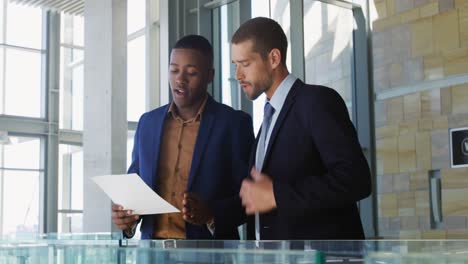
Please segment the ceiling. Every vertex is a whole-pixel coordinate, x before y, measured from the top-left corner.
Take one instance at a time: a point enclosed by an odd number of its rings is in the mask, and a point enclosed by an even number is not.
[[[84,11],[84,0],[10,0],[10,2],[19,4],[29,6],[47,9],[55,11],[74,15],[78,15],[82,16]]]

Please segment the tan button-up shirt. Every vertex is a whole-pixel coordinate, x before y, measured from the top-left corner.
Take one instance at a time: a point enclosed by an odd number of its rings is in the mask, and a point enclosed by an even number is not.
[[[163,134],[160,152],[160,157],[158,173],[158,194],[177,208],[182,211],[183,207],[182,201],[184,192],[186,192],[193,154],[202,115],[208,97],[206,97],[203,102],[197,114],[194,118],[185,121],[180,118],[173,102],[171,104],[164,123]],[[186,239],[185,225],[185,221],[183,220],[182,213],[173,213],[171,214],[164,214],[156,215],[155,227],[153,237],[156,238],[175,238]]]

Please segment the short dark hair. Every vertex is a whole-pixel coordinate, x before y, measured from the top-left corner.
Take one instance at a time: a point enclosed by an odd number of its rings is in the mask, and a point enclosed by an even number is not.
[[[249,40],[253,41],[253,49],[260,54],[265,59],[270,51],[275,48],[279,50],[281,54],[281,63],[286,64],[286,56],[288,43],[287,38],[282,28],[275,20],[264,17],[258,17],[251,19],[241,25],[233,35],[231,41],[232,44],[237,44]]]
[[[199,35],[188,35],[179,39],[173,47],[173,49],[191,49],[199,51],[202,55],[206,56],[207,61],[211,62],[210,63],[211,68],[213,64],[213,48],[209,41],[204,37]]]

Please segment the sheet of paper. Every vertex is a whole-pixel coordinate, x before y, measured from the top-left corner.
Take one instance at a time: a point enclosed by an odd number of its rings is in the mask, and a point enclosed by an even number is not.
[[[175,213],[180,211],[162,198],[157,194],[136,174],[124,174],[122,175],[106,175],[93,177],[92,179],[110,198],[114,203],[122,205],[126,209],[133,210],[135,214],[143,215],[152,214]]]

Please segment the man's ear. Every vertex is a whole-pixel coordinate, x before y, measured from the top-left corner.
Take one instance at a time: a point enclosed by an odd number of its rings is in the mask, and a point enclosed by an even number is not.
[[[269,56],[270,64],[272,68],[273,69],[277,68],[281,63],[281,52],[276,48],[275,48],[270,51]]]
[[[208,75],[208,83],[211,83],[212,82],[214,78],[215,70],[214,68],[213,68],[209,70]]]

